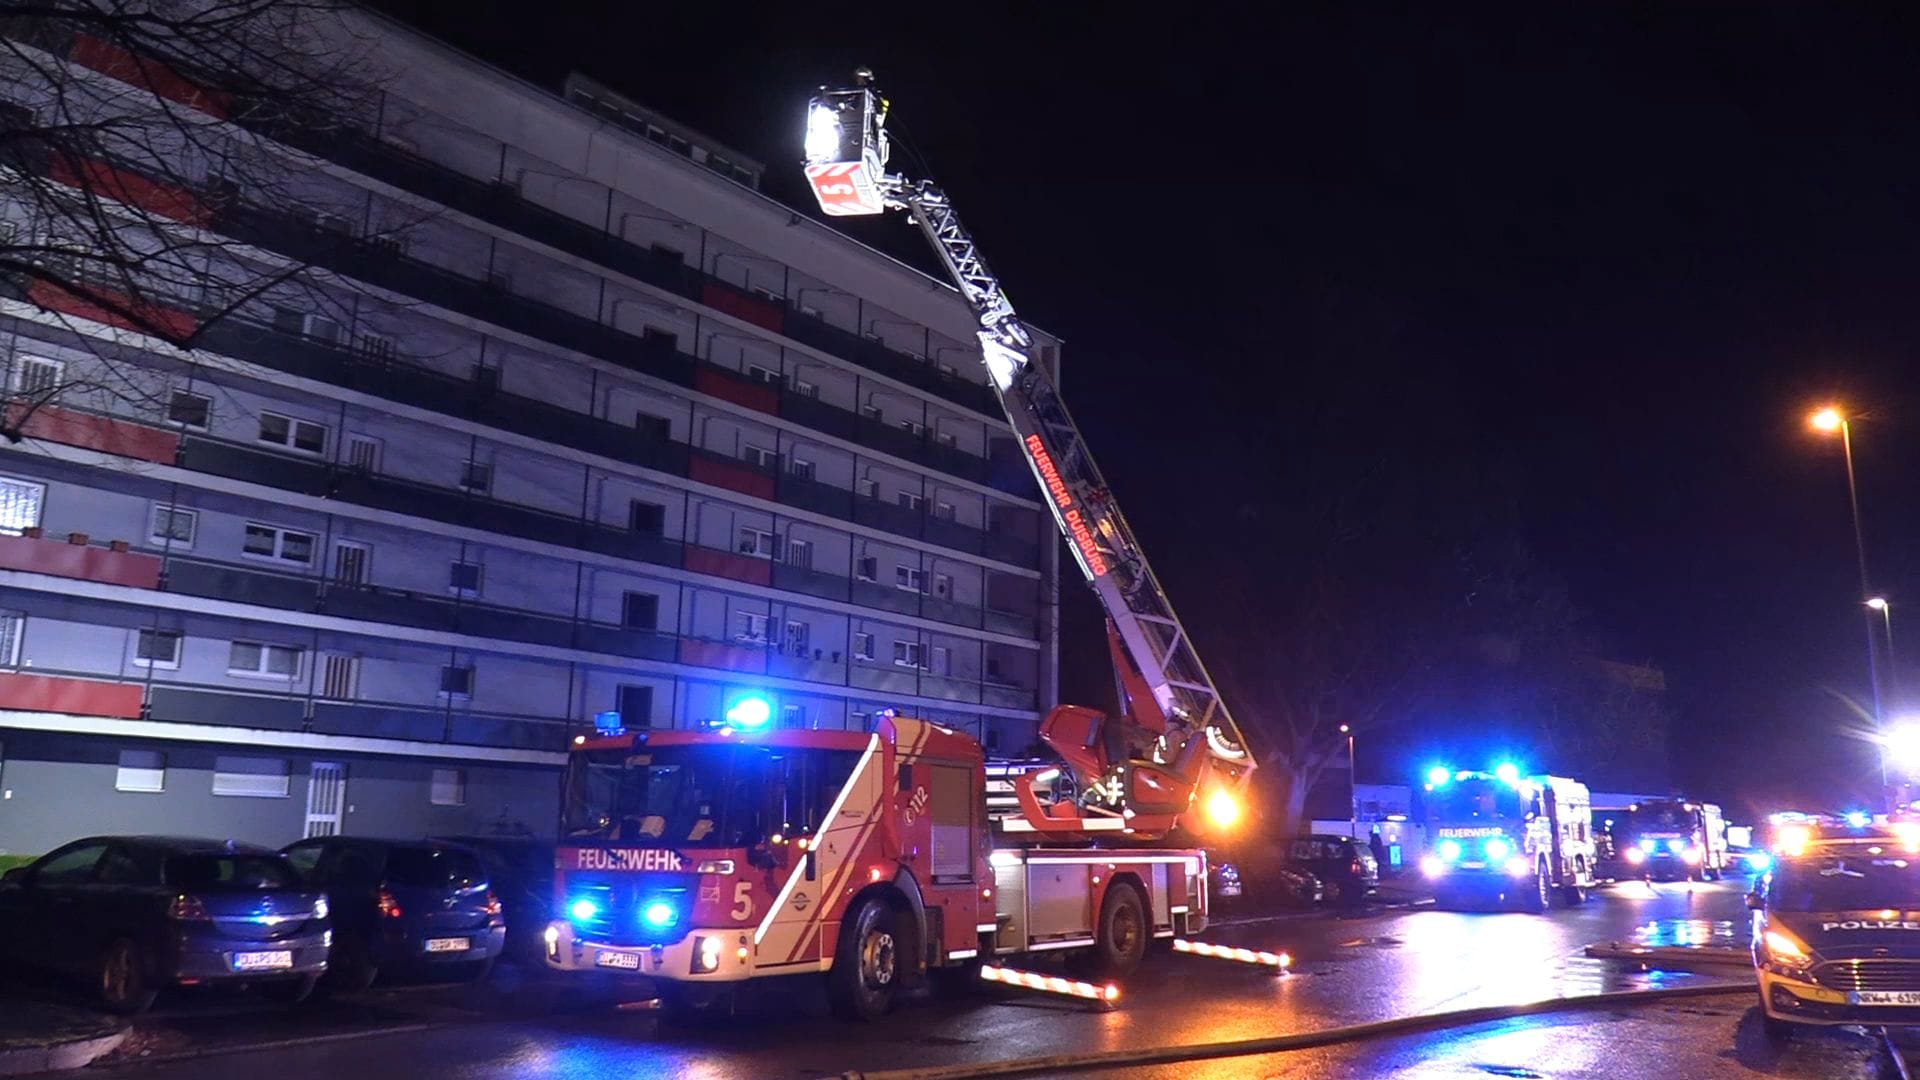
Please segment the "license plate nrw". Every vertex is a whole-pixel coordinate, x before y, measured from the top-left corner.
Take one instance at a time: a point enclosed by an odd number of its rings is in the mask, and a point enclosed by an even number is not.
[[[602,951],[597,954],[596,963],[600,966],[630,970],[638,970],[641,964],[640,954]]]
[[[1920,991],[1893,992],[1887,991],[1861,991],[1848,994],[1850,1003],[1857,1005],[1905,1006],[1920,1006]]]
[[[237,971],[248,971],[286,969],[293,967],[293,955],[291,951],[243,952],[232,954],[232,968]]]
[[[425,944],[425,951],[432,953],[439,952],[457,952],[468,951],[471,947],[470,939],[463,937],[454,937],[450,938],[438,938],[428,939]]]

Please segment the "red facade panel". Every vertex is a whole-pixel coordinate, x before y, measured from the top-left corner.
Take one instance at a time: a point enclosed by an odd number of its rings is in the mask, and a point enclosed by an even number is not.
[[[760,585],[771,585],[771,562],[768,560],[705,548],[690,546],[684,549],[684,565],[688,570]]]
[[[784,308],[779,305],[709,280],[703,287],[701,301],[708,306],[743,320],[776,332],[782,332],[784,325]]]
[[[73,411],[50,405],[43,405],[31,413],[19,427],[24,436],[56,443],[93,449],[117,455],[163,464],[174,464],[180,441],[176,433],[124,420]]]
[[[702,366],[696,373],[694,387],[698,391],[771,415],[778,415],[779,396],[775,387],[733,376],[721,371]]]
[[[90,287],[89,292],[101,299],[98,303],[58,285],[43,281],[33,281],[28,288],[28,299],[46,309],[138,332],[157,334],[174,343],[185,343],[198,330],[198,322],[192,315],[131,297],[110,289]]]
[[[231,110],[231,94],[201,87],[159,62],[139,56],[99,38],[83,33],[75,36],[68,58],[77,64],[129,84],[147,89],[158,97],[172,100],[217,117],[226,118]]]
[[[51,178],[57,182],[125,204],[139,207],[157,215],[182,223],[203,227],[211,223],[212,215],[208,206],[193,193],[157,183],[142,176],[96,161],[70,161],[63,157],[55,157],[49,171]]]
[[[772,477],[755,471],[742,465],[736,465],[695,455],[690,461],[689,476],[694,481],[714,485],[757,497],[770,500],[775,497],[775,483]]]
[[[0,672],[0,708],[134,719],[140,718],[142,693],[139,685],[103,682],[72,678]]]
[[[0,536],[0,568],[41,573],[56,576],[150,589],[158,587],[161,561],[158,557],[134,552],[117,552],[106,548],[42,538]]]
[[[680,644],[680,661],[688,664],[746,672],[760,673],[764,671],[766,662],[765,648],[710,641],[684,640]]]

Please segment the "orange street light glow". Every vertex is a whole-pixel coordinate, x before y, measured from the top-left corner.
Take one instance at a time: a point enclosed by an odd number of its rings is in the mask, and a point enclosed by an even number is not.
[[[1845,423],[1845,419],[1839,409],[1830,406],[1821,409],[1811,414],[1808,423],[1816,431],[1824,433],[1832,433],[1840,430]]]

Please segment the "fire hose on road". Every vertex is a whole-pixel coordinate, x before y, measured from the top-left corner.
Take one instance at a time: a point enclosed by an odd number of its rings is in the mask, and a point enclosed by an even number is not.
[[[852,1071],[839,1074],[839,1080],[960,1080],[1159,1065],[1219,1058],[1270,1054],[1399,1036],[1437,1029],[1468,1026],[1546,1013],[1652,1003],[1670,1000],[1754,993],[1753,984],[1745,982],[1598,993],[1505,1005],[1483,1006],[1270,1037],[1182,1046],[1065,1055],[903,1070]]]

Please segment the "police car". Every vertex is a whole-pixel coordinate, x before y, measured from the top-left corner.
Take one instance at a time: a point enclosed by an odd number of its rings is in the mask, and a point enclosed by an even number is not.
[[[1774,866],[1747,897],[1753,923],[1752,948],[1767,1036],[1784,1039],[1796,1024],[1920,1025],[1920,822],[1896,822],[1890,825],[1822,830],[1809,825],[1782,839]]]

